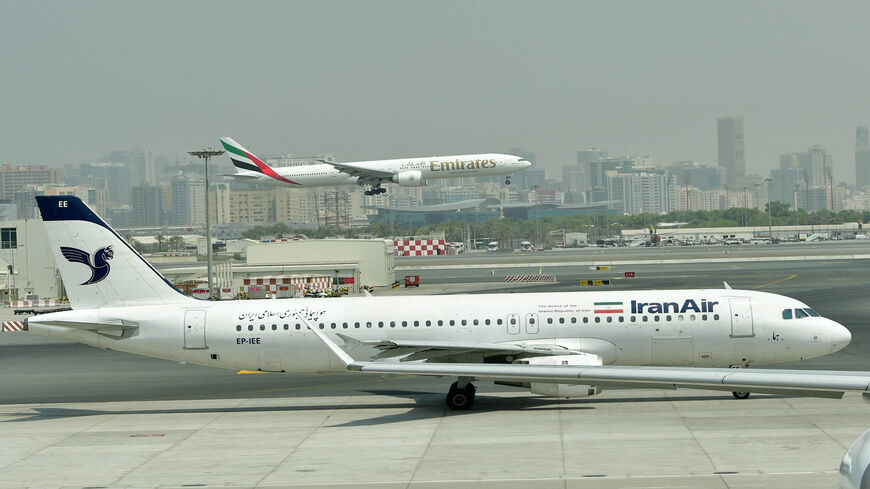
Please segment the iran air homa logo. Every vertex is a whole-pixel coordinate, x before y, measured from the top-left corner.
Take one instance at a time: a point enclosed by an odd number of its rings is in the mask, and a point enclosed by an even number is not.
[[[111,246],[107,246],[99,249],[94,253],[94,259],[92,264],[89,252],[87,252],[76,248],[60,246],[60,250],[64,257],[69,261],[75,263],[81,263],[88,266],[91,271],[91,277],[86,281],[79,285],[87,285],[96,283],[101,281],[107,277],[110,271],[110,267],[108,260],[112,259],[114,254]]]

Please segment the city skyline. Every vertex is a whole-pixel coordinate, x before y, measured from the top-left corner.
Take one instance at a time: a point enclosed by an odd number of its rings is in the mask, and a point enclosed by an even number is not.
[[[863,81],[870,78],[870,67],[854,52],[869,40],[864,25],[870,6],[862,1],[823,5],[812,2],[689,4],[675,2],[637,3],[593,3],[451,2],[435,4],[376,3],[190,2],[109,3],[5,2],[0,27],[0,57],[9,68],[3,81],[9,97],[2,99],[0,163],[61,165],[91,162],[118,148],[147,147],[172,159],[191,149],[218,145],[217,138],[232,134],[263,154],[334,154],[337,161],[487,151],[518,147],[534,153],[551,176],[574,160],[576,151],[598,146],[613,155],[645,154],[665,165],[689,159],[716,166],[716,118],[730,115],[744,116],[747,173],[765,174],[777,166],[779,155],[821,145],[833,155],[835,180],[852,181],[855,127],[870,123],[870,106]],[[257,36],[227,36],[240,25],[252,26]]]

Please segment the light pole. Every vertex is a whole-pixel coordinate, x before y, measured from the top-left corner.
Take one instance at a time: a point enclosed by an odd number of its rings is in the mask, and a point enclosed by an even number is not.
[[[799,208],[798,206],[799,184],[794,184],[795,191],[794,192],[794,206],[796,214],[796,227],[799,228],[800,222]],[[799,229],[797,229],[796,232],[799,236]]]
[[[767,196],[767,202],[768,218],[769,238],[772,240],[771,214],[770,188],[772,179],[768,177],[763,180],[768,183]]]
[[[540,248],[539,225],[539,212],[538,208],[539,202],[539,198],[538,189],[540,188],[537,184],[530,187],[534,191],[535,197],[535,215],[536,227],[535,244],[536,248]]]
[[[214,294],[212,268],[212,252],[211,233],[210,218],[209,189],[208,162],[211,157],[220,155],[225,152],[221,150],[214,150],[210,149],[195,151],[189,151],[188,153],[193,156],[204,159],[205,163],[205,208],[207,251],[207,270],[209,297]]]
[[[747,202],[747,187],[743,186],[738,189],[742,191],[744,199],[743,212],[743,226],[745,227],[747,223],[746,222],[747,219],[746,214],[747,208],[748,206],[746,200]]]
[[[755,207],[757,211],[758,210],[759,200],[759,193],[760,183],[756,183],[754,184],[755,188],[755,194],[754,209]],[[755,215],[756,227],[758,224],[759,220],[756,212]]]

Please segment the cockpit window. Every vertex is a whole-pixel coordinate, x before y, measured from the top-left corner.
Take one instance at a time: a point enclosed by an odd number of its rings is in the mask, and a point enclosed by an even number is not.
[[[788,319],[792,319],[792,310],[790,309],[786,309],[782,311],[782,318],[788,320]]]
[[[820,313],[819,315],[817,312],[810,308],[805,308],[804,310],[811,316],[816,317],[820,317]]]
[[[797,319],[803,318],[805,317],[809,317],[809,314],[802,309],[795,309],[794,311],[796,320]]]

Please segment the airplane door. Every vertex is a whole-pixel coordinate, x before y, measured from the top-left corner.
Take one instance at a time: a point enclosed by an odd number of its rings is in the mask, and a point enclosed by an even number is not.
[[[184,349],[207,349],[205,335],[205,326],[206,310],[187,310],[185,313],[184,328]]]
[[[507,317],[507,330],[508,334],[519,334],[520,330],[520,323],[518,314],[509,314]]]
[[[750,298],[729,298],[731,318],[731,337],[750,337],[754,336],[754,327],[751,306]]]
[[[534,313],[526,314],[526,332],[529,334],[537,334],[539,330],[538,315]]]

